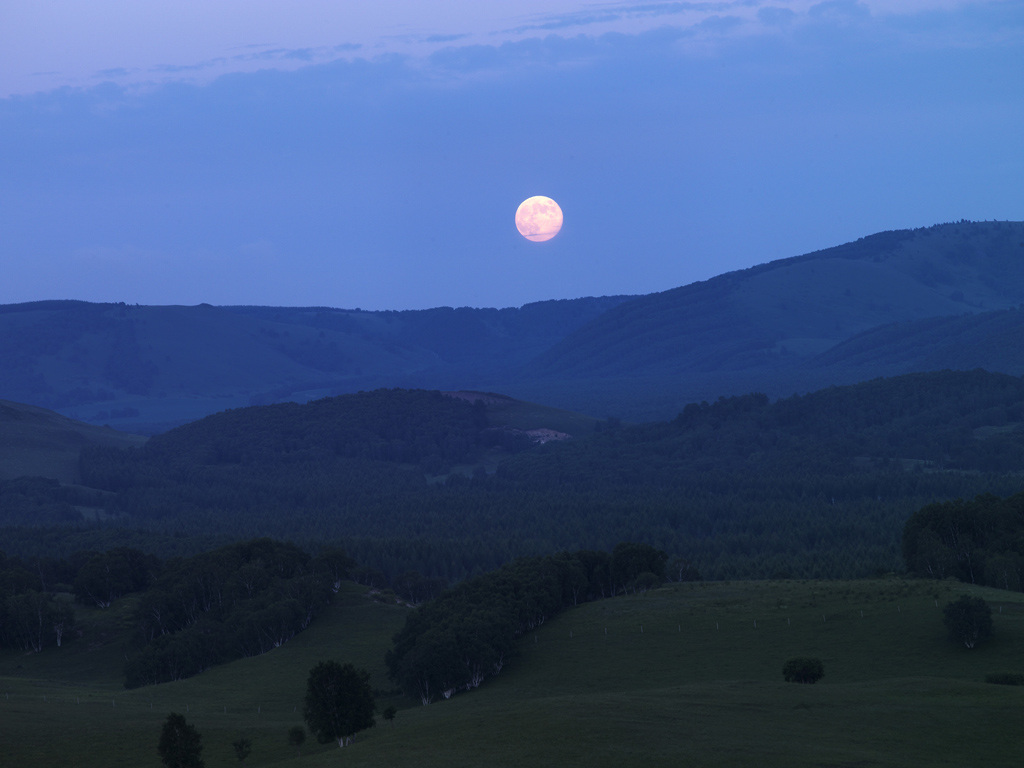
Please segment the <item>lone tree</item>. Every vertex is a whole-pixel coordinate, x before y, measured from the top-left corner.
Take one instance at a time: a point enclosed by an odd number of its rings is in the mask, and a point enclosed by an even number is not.
[[[182,715],[175,713],[171,713],[162,727],[158,748],[162,763],[169,768],[205,768],[205,764],[200,755],[203,748],[200,735],[192,725],[188,724]]]
[[[295,747],[297,751],[297,755],[301,757],[301,748],[306,739],[306,734],[305,730],[301,725],[297,725],[290,728],[288,732],[288,744]]]
[[[390,705],[384,709],[382,713],[383,718],[387,721],[391,727],[393,727],[393,723],[397,713],[397,709],[394,705]]]
[[[351,738],[356,732],[376,725],[373,716],[375,705],[369,682],[369,674],[366,670],[354,668],[351,664],[341,665],[333,661],[320,662],[310,671],[304,705],[304,719],[321,744],[337,740],[340,748],[351,742]]]
[[[251,740],[247,738],[240,738],[232,743],[237,759],[239,760],[244,768],[246,758],[251,754]]]
[[[823,664],[820,659],[799,657],[791,659],[784,664],[783,671],[784,679],[788,682],[794,682],[804,684],[813,684],[822,678],[824,674]]]
[[[958,644],[962,642],[967,649],[973,649],[976,645],[992,636],[993,628],[991,610],[984,599],[965,595],[945,606],[943,613],[943,620],[952,641]]]

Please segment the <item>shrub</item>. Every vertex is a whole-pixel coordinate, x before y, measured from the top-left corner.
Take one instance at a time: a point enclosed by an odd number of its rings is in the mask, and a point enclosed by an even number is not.
[[[783,671],[784,679],[788,682],[793,682],[805,684],[813,684],[822,678],[824,674],[823,664],[820,659],[799,657],[791,659],[784,664]]]

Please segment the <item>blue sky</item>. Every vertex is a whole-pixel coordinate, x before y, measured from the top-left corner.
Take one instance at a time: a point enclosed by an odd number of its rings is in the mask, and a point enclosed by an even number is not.
[[[493,2],[449,0],[166,2],[9,0],[0,11],[0,303],[59,298],[148,303],[285,304],[397,309],[444,305],[513,306],[534,300],[662,290],[739,268],[848,241],[874,232],[961,219],[1023,219],[1024,203],[1024,3],[933,0],[790,2]],[[566,213],[563,231],[547,244],[526,242],[512,221],[519,201],[536,194],[554,197]]]

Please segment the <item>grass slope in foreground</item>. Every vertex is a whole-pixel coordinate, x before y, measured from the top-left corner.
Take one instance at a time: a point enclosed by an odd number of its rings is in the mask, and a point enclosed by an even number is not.
[[[381,660],[389,637],[405,619],[403,609],[368,602],[354,586],[340,605],[284,647],[260,657],[233,663],[186,681],[125,692],[117,686],[119,668],[80,674],[90,653],[116,655],[116,641],[94,652],[83,637],[75,662],[58,662],[60,653],[0,656],[0,711],[0,742],[12,746],[11,765],[158,766],[155,744],[168,711],[182,711],[203,735],[207,766],[237,766],[229,743],[242,734],[254,740],[249,765],[445,766],[622,765],[665,766],[907,766],[1020,765],[1019,731],[1024,689],[981,682],[989,671],[1024,671],[1024,595],[944,582],[889,580],[843,582],[730,582],[674,585],[643,594],[590,603],[564,613],[521,641],[522,656],[477,691],[424,707],[405,700],[392,729],[381,721],[344,750],[310,741],[300,759],[286,746],[287,727],[299,723],[306,672],[319,659],[332,658],[370,668],[374,687],[388,689]],[[962,593],[983,595],[995,609],[995,639],[970,652],[947,641],[941,619],[941,606]],[[783,683],[780,669],[788,657],[812,655],[824,660],[825,678],[813,687]]]

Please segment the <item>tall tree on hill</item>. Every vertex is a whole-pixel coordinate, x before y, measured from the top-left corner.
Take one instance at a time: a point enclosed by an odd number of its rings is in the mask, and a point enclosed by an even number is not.
[[[311,731],[315,733],[319,742],[323,744],[337,739],[339,747],[344,747],[356,732],[376,725],[373,716],[375,705],[369,682],[369,673],[365,670],[355,668],[350,664],[341,665],[334,661],[320,662],[310,671],[304,705],[304,718]]]

